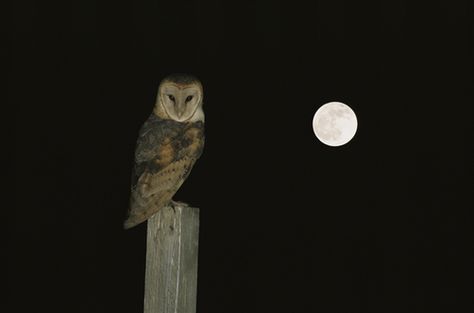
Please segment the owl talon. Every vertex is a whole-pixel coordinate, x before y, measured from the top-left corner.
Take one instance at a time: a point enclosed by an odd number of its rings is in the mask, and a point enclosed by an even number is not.
[[[189,205],[183,202],[173,201],[173,199],[170,203],[170,205],[174,212],[176,212],[176,208],[181,207],[188,207]]]

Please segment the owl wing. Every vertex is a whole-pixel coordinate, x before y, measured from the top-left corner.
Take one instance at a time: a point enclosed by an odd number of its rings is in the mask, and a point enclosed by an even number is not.
[[[168,165],[173,161],[172,151],[170,145],[171,141],[178,137],[179,133],[178,125],[170,121],[162,120],[158,120],[152,116],[144,123],[144,124],[140,130],[136,145],[135,154],[135,163],[132,172],[132,190],[135,190],[139,178],[146,172],[151,171],[156,173]]]
[[[191,124],[185,127],[180,123],[162,119],[159,123],[145,123],[138,138],[135,156],[135,164],[132,179],[132,192],[129,215],[125,223],[126,228],[132,227],[144,221],[170,202],[176,192],[187,177],[193,165],[202,152],[204,142],[203,125]]]

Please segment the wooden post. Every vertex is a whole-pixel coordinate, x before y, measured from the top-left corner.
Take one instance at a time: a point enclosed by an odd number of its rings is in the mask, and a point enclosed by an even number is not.
[[[148,220],[148,227],[146,261],[145,282],[144,313],[196,313],[198,253],[199,215],[199,209],[186,206],[177,206],[173,210],[172,206],[163,208]]]

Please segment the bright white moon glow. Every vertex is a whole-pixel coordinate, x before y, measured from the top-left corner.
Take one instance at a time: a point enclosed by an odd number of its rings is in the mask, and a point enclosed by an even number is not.
[[[322,143],[331,146],[340,146],[345,144],[353,138],[357,129],[357,119],[355,114],[351,108],[345,104],[340,102],[329,102],[320,107],[316,112],[313,119],[313,129],[316,136]]]

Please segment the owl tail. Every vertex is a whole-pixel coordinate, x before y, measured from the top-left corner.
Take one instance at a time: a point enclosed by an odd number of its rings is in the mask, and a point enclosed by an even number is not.
[[[148,220],[148,219],[162,208],[170,203],[171,198],[174,192],[170,192],[155,194],[152,196],[147,195],[143,195],[140,189],[132,191],[130,202],[130,208],[128,214],[128,216],[123,225],[124,229],[128,229],[133,227]]]
[[[142,209],[136,210],[136,207],[132,206],[129,212],[129,214],[125,221],[123,225],[124,229],[129,229],[142,223],[146,221],[150,216],[147,212],[147,211]]]
[[[132,205],[129,210],[128,215],[123,225],[124,229],[129,229],[147,220],[148,216],[145,214],[137,214],[137,212],[142,212],[145,210],[136,210],[136,206]]]
[[[128,216],[123,225],[124,229],[129,229],[138,225],[146,221],[155,213],[154,211],[151,215],[150,212],[145,213],[147,214],[137,215],[132,214]]]
[[[158,211],[157,209],[150,206],[145,205],[145,206],[140,205],[136,202],[132,201],[128,215],[123,225],[124,229],[128,229],[137,226],[137,225],[142,223],[149,219],[152,215]]]
[[[123,225],[124,229],[129,229],[139,224],[141,222],[137,222],[132,219],[130,217],[126,219]]]
[[[147,208],[147,203],[144,199],[138,189],[133,189],[131,194],[129,208],[127,217],[125,220],[123,225],[124,229],[129,229],[147,220],[149,216],[145,213],[147,213],[146,206]]]

